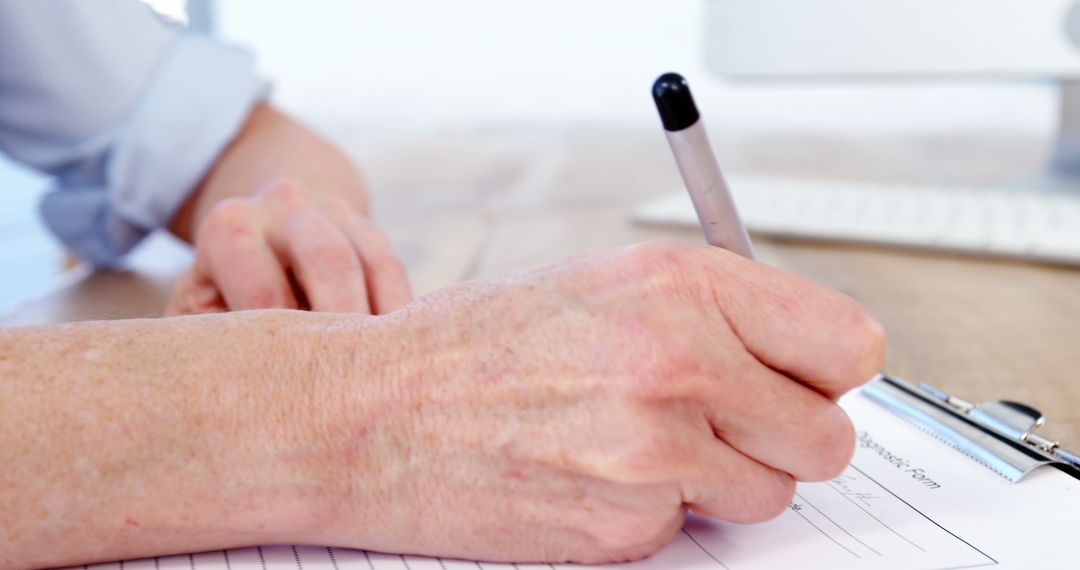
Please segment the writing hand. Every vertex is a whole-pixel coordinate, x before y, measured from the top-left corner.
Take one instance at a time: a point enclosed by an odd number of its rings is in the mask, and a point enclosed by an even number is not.
[[[681,527],[687,510],[744,524],[776,517],[790,502],[796,480],[823,481],[841,472],[853,454],[854,431],[848,418],[835,401],[880,370],[884,344],[881,327],[850,298],[798,277],[711,247],[656,243],[581,256],[523,276],[456,286],[422,299],[384,320],[366,322],[364,339],[370,349],[374,334],[392,344],[394,359],[380,367],[379,380],[359,391],[346,382],[328,435],[327,478],[333,509],[313,540],[385,551],[510,561],[610,562],[640,558],[662,546]],[[357,343],[346,322],[330,328],[320,365],[343,379],[372,362],[348,355]]]

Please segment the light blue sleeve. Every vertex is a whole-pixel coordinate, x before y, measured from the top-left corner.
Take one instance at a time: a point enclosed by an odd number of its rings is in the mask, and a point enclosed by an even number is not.
[[[190,34],[163,22],[138,0],[0,0],[0,150],[14,159],[56,177],[55,187],[44,198],[41,209],[46,224],[78,257],[99,265],[114,265],[148,233],[167,224],[189,193],[194,189],[243,124],[253,105],[266,96],[267,83],[256,74],[250,53]]]

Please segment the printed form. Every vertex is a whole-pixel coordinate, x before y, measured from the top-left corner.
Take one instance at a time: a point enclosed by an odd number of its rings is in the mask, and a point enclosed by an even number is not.
[[[1080,481],[1052,468],[1042,468],[1014,485],[957,451],[885,411],[857,393],[841,401],[858,427],[858,446],[850,466],[839,476],[828,482],[799,484],[788,510],[771,522],[754,525],[735,525],[692,516],[671,543],[647,560],[607,567],[634,570],[747,570],[795,568],[851,569],[906,568],[932,570],[971,568],[1073,568],[1077,562],[1069,553],[1080,529]],[[277,570],[352,569],[359,570],[549,570],[586,567],[561,564],[500,564],[369,552],[333,547],[277,545],[86,566],[92,570]]]

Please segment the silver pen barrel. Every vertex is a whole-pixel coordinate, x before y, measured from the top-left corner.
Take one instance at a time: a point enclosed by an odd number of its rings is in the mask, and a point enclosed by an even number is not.
[[[691,126],[675,132],[667,131],[666,135],[672,148],[685,185],[688,190],[708,243],[732,251],[750,259],[754,258],[753,248],[747,232],[742,224],[735,204],[712,150],[702,120],[698,121]]]

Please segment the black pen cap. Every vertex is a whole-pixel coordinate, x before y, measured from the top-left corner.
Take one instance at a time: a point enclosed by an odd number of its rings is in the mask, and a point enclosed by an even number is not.
[[[691,126],[699,120],[700,116],[692,96],[686,79],[677,73],[666,73],[658,78],[653,85],[653,97],[660,115],[665,130],[673,132],[682,130]]]

